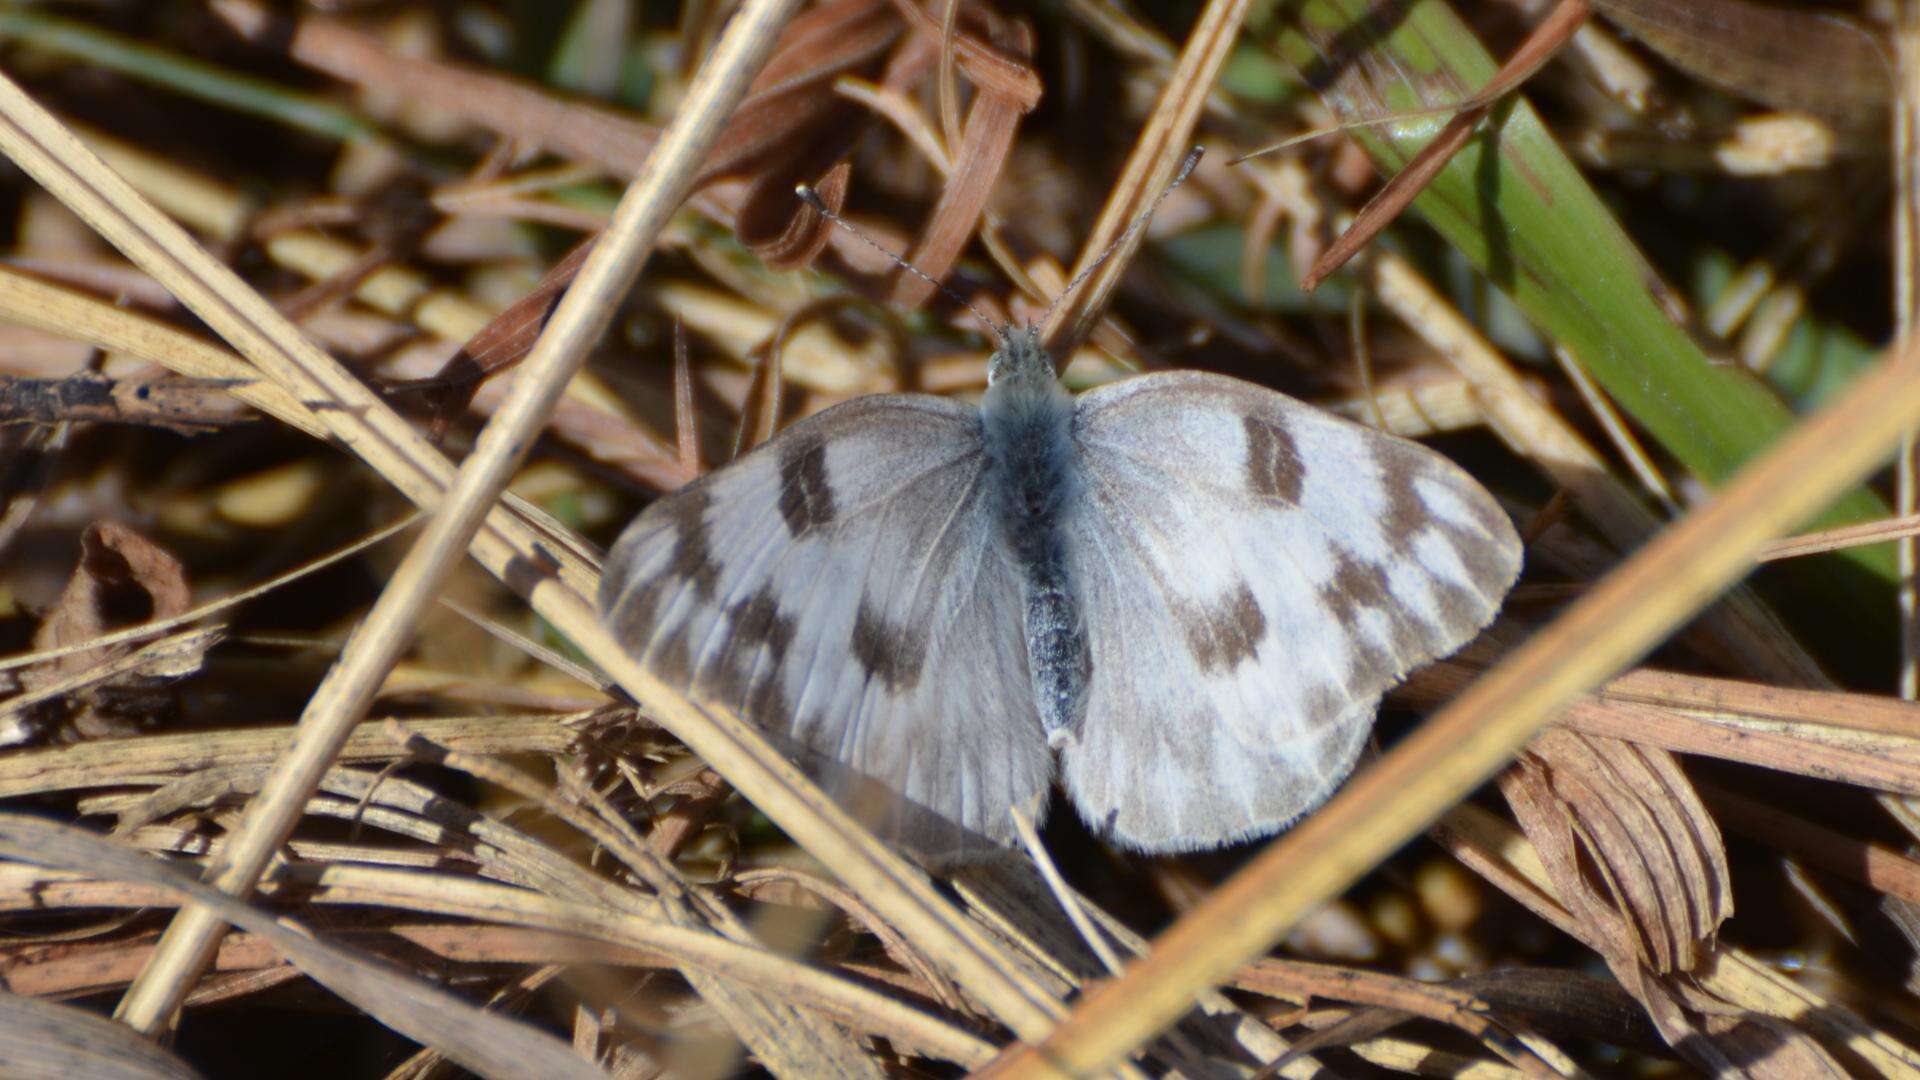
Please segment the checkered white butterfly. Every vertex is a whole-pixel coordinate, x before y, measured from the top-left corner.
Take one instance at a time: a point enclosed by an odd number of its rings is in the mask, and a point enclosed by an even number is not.
[[[599,604],[603,621],[659,678],[762,727],[829,790],[904,847],[935,863],[978,855],[1013,839],[1009,808],[1031,806],[1059,772],[1072,803],[1092,828],[1139,851],[1185,851],[1275,832],[1325,799],[1353,766],[1383,693],[1416,666],[1457,649],[1490,621],[1518,573],[1522,547],[1507,516],[1480,484],[1439,454],[1234,378],[1188,370],[1132,377],[1070,397],[1034,331],[1004,328],[981,405],[921,394],[861,397],[794,424],[763,446],[644,509],[608,556]]]

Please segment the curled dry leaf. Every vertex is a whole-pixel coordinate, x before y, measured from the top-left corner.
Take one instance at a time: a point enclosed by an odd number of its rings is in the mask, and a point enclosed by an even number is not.
[[[389,392],[424,392],[436,437],[443,433],[453,416],[467,407],[480,383],[489,375],[526,357],[566,290],[584,264],[594,242],[589,239],[578,244],[542,276],[533,289],[488,321],[484,327],[461,345],[434,376],[407,383],[388,385]]]
[[[1669,1044],[1689,1060],[1717,1076],[1792,1077],[1834,1075],[1826,1047],[1844,1045],[1873,1075],[1906,1075],[1913,1058],[1910,1051],[1838,1005],[1793,982],[1734,947],[1718,945],[1705,952],[1691,975],[1654,976],[1643,967],[1615,971]],[[1433,832],[1437,841],[1490,882],[1558,928],[1612,960],[1611,950],[1597,927],[1560,894],[1565,867],[1498,817],[1469,803],[1456,808]],[[1758,1031],[1741,1027],[1741,1020],[1768,1026]],[[1797,1071],[1809,1062],[1821,1063],[1810,1071]]]
[[[32,640],[36,651],[57,650],[83,644],[114,630],[177,615],[188,610],[190,595],[183,568],[175,557],[128,527],[103,520],[90,526],[81,534],[81,552],[74,573]],[[137,721],[151,714],[155,704],[151,691],[160,684],[197,671],[211,637],[194,634],[195,648],[154,650],[132,667],[115,664],[139,651],[153,639],[134,639],[65,653],[19,673],[26,695],[58,686],[71,688],[52,701],[43,701],[34,718],[41,724],[65,727],[84,737],[129,733]]]
[[[736,220],[736,234],[743,244],[755,251],[769,266],[778,269],[792,269],[810,264],[826,246],[830,238],[831,224],[825,215],[803,201],[798,212],[792,210],[792,188],[779,189],[764,181],[756,185]],[[844,209],[851,171],[850,165],[842,161],[826,171],[813,189],[828,212],[838,214]]]
[[[975,229],[1007,159],[1020,118],[1037,105],[1039,84],[1025,64],[1033,49],[1033,31],[1028,23],[997,18],[983,8],[971,6],[962,9],[963,20],[982,23],[986,36],[1001,52],[990,66],[982,56],[956,44],[957,65],[975,81],[978,91],[968,111],[958,147],[948,147],[952,166],[938,202],[920,238],[906,257],[927,275],[938,280],[946,274]],[[922,76],[936,56],[923,36],[902,49],[888,75],[888,88],[899,89]],[[891,301],[907,307],[917,307],[931,296],[935,286],[925,278],[902,270],[896,276]],[[926,16],[918,7],[906,5],[921,18]]]
[[[1551,729],[1533,742],[1500,784],[1566,906],[1622,984],[1639,999],[1669,1043],[1698,1064],[1720,1072],[1728,1061],[1751,1054],[1757,1034],[1730,1020],[1726,1005],[1694,986],[1688,975],[1712,960],[1717,930],[1733,911],[1724,846],[1717,827],[1673,758],[1662,750],[1608,737]],[[1778,1068],[1807,1063],[1823,1052],[1811,1042],[1774,1060]],[[1775,1071],[1772,1075],[1820,1075]]]
[[[1616,739],[1552,729],[1536,740],[1502,779],[1502,789],[1574,912],[1600,932],[1610,964],[1641,964],[1662,975],[1692,970],[1733,908],[1725,852],[1717,827],[1670,754]]]
[[[833,83],[841,74],[870,70],[900,36],[901,26],[880,0],[835,0],[802,13],[786,25],[774,52],[730,122],[702,176],[709,180],[728,175],[763,175],[784,170],[792,174],[791,159],[813,155],[823,134],[844,150],[858,133],[857,114],[833,89]],[[793,177],[814,182],[833,162],[819,160],[812,175]]]

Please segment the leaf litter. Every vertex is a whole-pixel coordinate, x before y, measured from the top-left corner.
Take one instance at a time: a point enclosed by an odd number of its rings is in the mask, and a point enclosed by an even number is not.
[[[1832,890],[1920,903],[1912,834],[1890,799],[1920,795],[1920,714],[1859,662],[1863,631],[1769,580],[1716,606],[1647,663],[1577,702],[1484,792],[1338,902],[1365,962],[1295,944],[1248,966],[1131,1066],[1139,1073],[1432,1071],[1556,1076],[1683,1064],[1721,1076],[1890,1075],[1920,1067],[1918,1015],[1890,995],[1884,963],[1805,917],[1795,892],[1753,896],[1783,859]],[[461,577],[448,606],[507,628],[490,637],[453,612],[437,620],[329,774],[262,892],[201,987],[184,1032],[190,1061],[215,1029],[239,1030],[306,979],[331,987],[367,1016],[366,1039],[419,1041],[418,1071],[443,1058],[494,1075],[529,1063],[675,1074],[972,1071],[1012,1043],[1009,1021],[887,920],[885,899],[844,889],[649,718],[540,659],[565,641],[490,582]],[[58,206],[23,200],[0,315],[84,343],[64,369],[0,364],[7,387],[56,379],[5,446],[47,456],[39,476],[9,469],[0,591],[6,633],[1,899],[15,942],[0,954],[13,993],[112,1003],[189,887],[152,854],[204,860],[254,793],[327,658],[311,644],[349,633],[393,557],[372,538],[403,509],[382,481],[295,427],[229,424],[239,401],[299,424],[315,405],[274,388],[172,307],[162,283],[70,237]],[[1047,15],[983,5],[894,0],[830,0],[791,21],[620,326],[549,423],[550,441],[514,488],[575,533],[605,540],[637,503],[856,389],[978,390],[986,356],[966,317],[792,196],[802,182],[884,245],[995,310],[1029,310],[1074,258],[1039,238],[1088,234],[1093,206],[1138,207],[1158,194],[1141,173],[1110,191],[1137,131],[1193,115],[1215,161],[1328,118],[1258,19],[1233,36],[1222,82],[1163,91],[1188,34],[1240,24],[1079,2]],[[464,450],[575,273],[620,180],[639,168],[696,60],[705,8],[623,22],[649,90],[618,103],[585,101],[509,54],[596,24],[586,12],[539,27],[422,6],[285,17],[241,0],[14,28],[9,66],[148,195],[188,222],[446,449]],[[1595,420],[1610,387],[1582,384],[1411,220],[1355,265],[1379,298],[1362,309],[1373,386],[1355,383],[1347,312],[1313,314],[1258,272],[1269,249],[1300,275],[1377,182],[1337,137],[1199,176],[1169,207],[1068,376],[1085,384],[1134,366],[1201,365],[1257,379],[1413,436],[1437,432],[1524,516],[1566,502],[1535,542],[1538,596],[1572,595],[1663,523],[1634,432]],[[1676,15],[1658,3],[1602,3],[1576,61],[1548,63],[1526,87],[1564,129],[1697,147],[1699,132],[1785,106],[1844,128],[1883,101],[1871,73],[1826,85],[1779,80],[1777,24],[1724,0]],[[1104,850],[1068,821],[1041,836],[1064,882],[1014,867],[953,882],[975,927],[1061,1000],[1109,975],[1084,944],[1093,931],[1132,952],[1247,855],[1237,851],[1164,866]],[[1792,335],[1884,323],[1845,276],[1887,273],[1867,235],[1846,258],[1779,266],[1800,293]],[[1557,601],[1515,607],[1474,653],[1423,672],[1397,694],[1383,740],[1452,697]],[[197,104],[174,66],[93,67],[113,42],[138,38],[205,77],[269,71],[266,97]],[[1809,191],[1886,171],[1868,154],[1750,195],[1748,229],[1775,228]],[[324,462],[328,483],[279,492],[268,516],[222,514],[221,492],[288,461]],[[1662,112],[1607,93],[1586,64],[1611,46],[1656,72]],[[1663,245],[1661,266],[1702,310],[1715,298],[1689,271],[1727,238],[1721,221]],[[1597,170],[1591,181],[1639,200],[1618,211],[1629,231],[1686,209],[1630,172]],[[1474,915],[1456,920],[1410,883],[1423,858],[1455,867]],[[1236,229],[1242,247],[1208,264],[1178,259],[1187,221]],[[1844,5],[1809,37],[1851,55],[1883,27]],[[1901,535],[1896,519],[1777,546],[1780,559]],[[1646,457],[1693,503],[1687,451],[1640,427]],[[1511,4],[1460,5],[1489,45],[1521,41]],[[102,117],[101,96],[139,80],[165,88],[130,117]],[[321,142],[288,117],[318,99],[356,138]],[[20,1012],[77,1045],[92,1019]],[[185,404],[143,423],[150,385]],[[128,1068],[181,1068],[127,1046]],[[1792,970],[1818,954],[1832,970],[1817,983]]]

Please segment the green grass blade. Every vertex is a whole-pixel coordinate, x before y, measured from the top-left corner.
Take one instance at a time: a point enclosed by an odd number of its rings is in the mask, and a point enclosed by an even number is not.
[[[147,83],[231,109],[260,116],[322,136],[345,141],[378,135],[378,128],[351,112],[316,98],[288,90],[281,85],[179,55],[171,51],[136,42],[86,24],[19,9],[0,10],[0,39],[11,39],[44,51],[63,55]]]

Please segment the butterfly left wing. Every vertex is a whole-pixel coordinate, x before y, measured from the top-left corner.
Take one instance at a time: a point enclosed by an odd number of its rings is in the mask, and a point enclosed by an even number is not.
[[[600,600],[601,619],[653,673],[695,698],[726,707],[769,733],[833,795],[882,834],[934,862],[971,856],[1011,837],[1008,808],[1026,805],[1045,790],[1053,767],[1031,698],[1020,625],[1020,587],[982,499],[979,419],[972,406],[933,397],[900,395],[858,398],[799,422],[756,451],[648,507],[625,532],[607,559]]]
[[[1208,847],[1277,830],[1326,798],[1353,765],[1381,695],[1412,668],[1459,648],[1490,621],[1518,572],[1521,546],[1506,515],[1477,483],[1437,452],[1342,420],[1270,390],[1205,372],[1172,372],[1129,379],[1086,393],[1078,401],[1074,427],[1084,487],[1066,545],[1081,600],[1092,664],[1084,723],[1062,750],[1063,781],[1083,817],[1129,846],[1157,852]]]

